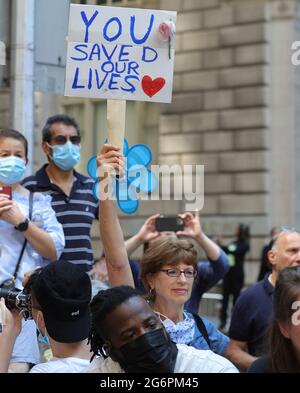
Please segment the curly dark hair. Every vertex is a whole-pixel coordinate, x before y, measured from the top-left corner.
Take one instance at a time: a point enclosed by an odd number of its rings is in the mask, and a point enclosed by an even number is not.
[[[129,286],[119,286],[99,291],[97,295],[93,299],[90,305],[91,315],[91,328],[89,338],[89,342],[91,347],[91,351],[93,354],[91,360],[92,361],[95,356],[100,355],[107,357],[105,353],[102,348],[105,342],[109,338],[104,325],[106,317],[118,306],[133,297],[140,296],[140,292],[133,288]]]

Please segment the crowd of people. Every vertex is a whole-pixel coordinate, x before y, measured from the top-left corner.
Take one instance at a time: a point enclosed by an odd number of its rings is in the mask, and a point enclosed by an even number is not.
[[[199,211],[178,213],[184,227],[181,231],[169,233],[158,232],[155,223],[159,213],[149,217],[133,237],[125,241],[114,204],[108,199],[97,201],[93,194],[94,181],[73,170],[80,159],[80,130],[76,121],[66,115],[57,115],[48,119],[42,131],[42,147],[48,161],[36,174],[23,179],[28,161],[26,140],[20,132],[8,129],[0,130],[0,296],[0,372],[61,373],[186,373],[287,372],[300,372],[300,256],[300,233],[293,228],[282,228],[272,231],[270,242],[263,251],[263,260],[258,282],[244,291],[244,262],[250,247],[250,228],[243,223],[238,226],[235,239],[227,245],[220,239],[212,240],[203,232]],[[199,305],[203,294],[215,286],[223,279],[223,298],[220,316],[220,330],[208,319],[199,314]],[[97,166],[103,169],[111,167],[121,176],[124,171],[124,160],[118,146],[104,144],[97,158]],[[99,219],[99,232],[103,247],[102,259],[94,264],[90,233],[94,218]],[[52,355],[48,362],[41,362],[38,337],[48,344]],[[140,261],[129,259],[135,250],[143,244],[144,252]],[[102,170],[99,182],[104,182],[110,171]],[[229,319],[228,306],[232,294],[233,313]],[[199,260],[197,247],[206,255],[206,260]],[[225,327],[230,319],[230,324],[227,335]]]

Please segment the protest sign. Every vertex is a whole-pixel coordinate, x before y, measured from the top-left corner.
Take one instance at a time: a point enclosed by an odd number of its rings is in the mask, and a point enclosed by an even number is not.
[[[174,58],[176,12],[125,8],[82,5],[71,4],[70,12],[66,75],[65,95],[118,100],[132,100],[153,102],[170,103],[172,98]]]

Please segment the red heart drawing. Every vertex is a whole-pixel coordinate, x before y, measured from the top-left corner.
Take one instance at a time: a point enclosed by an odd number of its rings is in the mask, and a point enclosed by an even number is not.
[[[164,86],[166,82],[164,78],[160,77],[153,80],[150,76],[147,75],[143,77],[142,82],[142,88],[145,94],[151,97],[158,93]]]

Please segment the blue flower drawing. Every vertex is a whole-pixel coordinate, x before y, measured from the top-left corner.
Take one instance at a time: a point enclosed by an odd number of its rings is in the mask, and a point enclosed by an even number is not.
[[[148,165],[152,162],[152,154],[150,148],[143,144],[137,144],[129,147],[127,139],[124,139],[123,154],[125,158],[125,175],[120,179],[114,179],[112,186],[112,195],[116,197],[120,209],[127,214],[132,214],[137,211],[139,204],[139,193],[147,193],[154,192],[157,188],[158,182],[157,176],[148,169]],[[87,169],[89,176],[96,180],[93,191],[95,197],[99,200],[96,156],[93,156],[89,161],[87,165]]]

